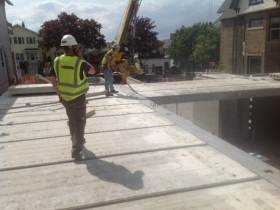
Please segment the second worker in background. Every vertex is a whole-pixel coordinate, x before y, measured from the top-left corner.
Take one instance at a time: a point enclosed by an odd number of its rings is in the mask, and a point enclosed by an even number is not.
[[[113,93],[117,93],[119,92],[115,90],[113,84],[113,72],[111,71],[116,71],[117,73],[117,68],[115,60],[117,52],[118,54],[120,47],[120,45],[118,44],[114,44],[110,50],[106,53],[102,61],[102,66],[105,82],[105,94],[107,97],[112,96],[113,96]]]

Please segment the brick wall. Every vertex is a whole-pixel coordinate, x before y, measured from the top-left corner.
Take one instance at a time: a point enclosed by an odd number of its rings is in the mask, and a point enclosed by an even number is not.
[[[220,60],[225,68],[225,73],[242,74],[249,74],[248,63],[249,57],[260,57],[260,65],[261,73],[280,72],[280,41],[270,41],[270,21],[271,17],[280,17],[280,9],[271,10],[258,12],[244,15],[245,16],[239,16],[234,18],[224,19],[221,20],[221,37]],[[249,22],[254,19],[258,19],[263,17],[263,27],[253,28],[249,28]]]
[[[266,43],[265,50],[265,60],[264,71],[265,73],[274,72],[280,72],[280,41],[272,41],[274,42],[269,41],[269,32],[268,30]],[[266,26],[269,30],[270,26],[270,17],[280,17],[280,9],[276,10],[269,11],[269,12],[267,17]]]
[[[221,39],[220,52],[220,65],[223,65],[224,67],[225,73],[232,73],[232,60],[233,42],[233,19],[224,19],[226,20],[221,20],[221,36],[220,41]]]

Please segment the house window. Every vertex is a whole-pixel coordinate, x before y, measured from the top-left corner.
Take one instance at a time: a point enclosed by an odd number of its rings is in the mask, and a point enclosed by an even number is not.
[[[31,52],[30,58],[31,60],[35,60],[35,55],[32,53]]]
[[[271,27],[270,40],[280,40],[280,17],[274,17],[276,18],[271,18]]]
[[[35,37],[26,37],[26,40],[27,44],[35,44],[36,42],[35,41]]]
[[[22,53],[16,53],[15,56],[16,56],[16,60],[20,61],[24,61],[24,54]]]
[[[254,19],[249,21],[249,28],[258,27],[264,26],[263,25],[263,19],[262,18],[260,19]]]
[[[152,66],[152,73],[156,73],[155,72],[156,69],[154,63]]]
[[[20,61],[24,61],[24,54],[22,53],[20,53]]]
[[[19,53],[16,53],[16,60],[20,60],[20,58]]]
[[[148,73],[148,65],[143,65],[143,69],[145,73]]]
[[[9,36],[10,40],[10,44],[12,44],[12,38],[10,37]]]
[[[16,41],[18,41],[16,36],[15,38],[14,36],[14,44],[18,44],[18,42]]]
[[[5,66],[3,53],[2,50],[2,48],[0,48],[0,62],[3,68]]]
[[[260,4],[258,3],[263,3],[263,0],[249,0],[249,5]]]
[[[17,43],[20,44],[24,44],[24,38],[22,37],[17,37],[17,41],[18,39]]]
[[[254,74],[261,73],[261,57],[259,56],[252,56],[248,57],[248,73],[250,74]]]

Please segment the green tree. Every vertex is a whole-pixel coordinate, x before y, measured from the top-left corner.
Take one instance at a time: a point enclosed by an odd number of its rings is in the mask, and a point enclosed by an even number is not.
[[[74,36],[81,47],[81,49],[83,52],[86,48],[93,49],[93,48],[100,49],[101,47],[106,45],[104,35],[99,32],[103,26],[92,19],[80,19],[73,13],[70,15],[64,12],[59,14],[57,19],[44,22],[39,31],[39,35],[38,46],[47,51],[51,48],[59,49],[60,47],[61,38],[66,34],[70,34]]]
[[[218,22],[215,22],[215,24],[203,23],[199,22],[201,23],[197,23],[190,27],[183,27],[177,30],[172,37],[171,45],[168,50],[168,54],[170,55],[170,58],[174,59],[176,65],[178,65],[182,69],[190,70],[194,70],[198,68],[202,64],[208,63],[211,61],[218,61],[219,57],[220,29]]]
[[[202,34],[198,36],[196,40],[196,44],[194,47],[192,56],[194,61],[198,63],[204,64],[208,69],[208,65],[210,61],[215,61],[213,62],[218,63],[219,59],[220,43],[220,26],[218,25],[209,25],[206,29],[207,34]]]
[[[135,33],[134,52],[138,54],[139,62],[142,68],[143,63],[142,62],[141,56],[148,54],[153,54],[153,51],[158,49],[160,46],[157,36],[158,32],[157,32],[153,30],[156,26],[152,20],[148,18],[142,17],[136,17],[136,26]],[[132,35],[128,37],[126,41],[126,46],[130,51],[132,48],[132,36],[133,26],[130,26],[128,33]]]

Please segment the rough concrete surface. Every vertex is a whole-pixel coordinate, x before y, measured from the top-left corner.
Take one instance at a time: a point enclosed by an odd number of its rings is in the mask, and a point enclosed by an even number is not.
[[[155,106],[147,99],[123,86],[116,86],[120,93],[108,98],[101,96],[90,98],[87,105],[88,110],[95,109],[96,113],[87,120],[85,137],[87,142],[83,150],[83,160],[74,162],[70,156],[71,144],[65,111],[61,104],[57,103],[45,105],[42,104],[58,101],[57,96],[52,94],[15,96],[10,97],[7,93],[0,97],[0,130],[0,201],[1,209],[142,209],[277,209],[280,205],[279,197],[280,193],[280,187],[275,185],[275,176],[280,178],[279,171],[273,168],[274,180],[270,181],[265,172],[257,174],[247,167],[241,160],[249,158],[253,162],[252,167],[268,167],[265,163],[252,159],[248,154],[240,152],[233,147],[227,145],[230,156],[226,154],[225,150],[219,150],[223,144],[221,140],[202,130],[179,117],[173,115],[162,107]],[[103,87],[90,87],[90,92],[102,91]],[[36,104],[40,106],[28,107],[25,103]]]

